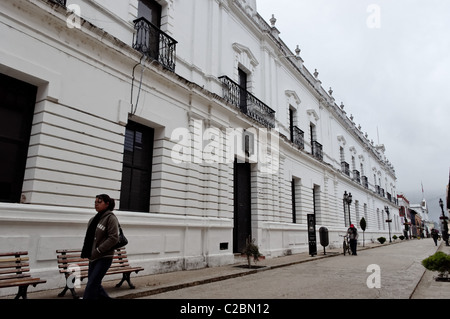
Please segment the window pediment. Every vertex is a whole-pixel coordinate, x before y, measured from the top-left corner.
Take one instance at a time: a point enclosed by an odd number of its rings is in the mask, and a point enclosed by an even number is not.
[[[345,146],[346,144],[346,140],[344,136],[342,135],[338,135],[337,138],[338,141],[340,146]]]
[[[286,96],[288,101],[288,105],[295,106],[293,107],[298,107],[301,103],[301,101],[296,92],[292,90],[286,90],[285,93]]]
[[[233,47],[233,50],[237,53],[238,61],[239,63],[245,67],[250,71],[253,71],[254,68],[259,65],[259,63],[254,55],[249,48],[245,46],[238,43],[234,43],[232,47]]]
[[[319,115],[317,113],[314,109],[311,109],[307,110],[307,113],[311,120],[314,120],[316,122],[320,119]]]

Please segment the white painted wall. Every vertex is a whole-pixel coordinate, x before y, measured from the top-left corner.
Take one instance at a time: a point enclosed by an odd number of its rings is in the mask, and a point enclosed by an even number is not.
[[[175,129],[188,129],[195,140],[209,128],[217,129],[225,135],[226,129],[261,128],[255,122],[222,99],[222,87],[218,77],[225,75],[237,81],[237,66],[250,71],[248,90],[276,111],[277,127],[273,132],[279,133],[279,169],[276,174],[264,174],[262,162],[252,164],[252,233],[267,258],[308,250],[306,216],[313,212],[312,188],[320,187],[316,230],[323,226],[329,228],[331,245],[340,246],[341,238],[337,235],[345,233],[342,198],[344,191],[353,193],[352,221],[358,225],[366,204],[368,229],[365,236],[367,241],[387,234],[389,228],[379,225],[381,211],[387,205],[394,216],[399,214],[396,205],[374,194],[373,173],[382,181],[381,186],[396,199],[395,179],[384,158],[342,112],[309,71],[294,58],[297,68],[282,57],[289,49],[276,37],[277,33],[254,12],[255,1],[172,0],[159,1],[163,7],[163,30],[178,41],[176,73],[172,73],[148,61],[139,66],[141,54],[131,48],[137,1],[69,0],[68,4],[79,5],[83,19],[81,29],[69,28],[65,22],[72,14],[48,1],[32,0],[7,0],[0,3],[0,39],[0,72],[36,85],[38,92],[24,182],[22,204],[0,203],[0,251],[29,250],[32,270],[49,282],[34,289],[63,287],[63,278],[57,272],[56,249],[81,247],[88,219],[94,214],[93,201],[96,194],[107,193],[118,200],[120,196],[124,133],[128,118],[154,128],[155,134],[151,199],[148,214],[116,211],[130,243],[128,249],[131,262],[145,267],[144,274],[227,264],[233,262],[233,162],[208,164],[195,153],[192,162],[177,164],[170,158],[177,140],[170,139]],[[357,170],[362,160],[369,183],[368,190],[341,173],[339,146],[344,146],[346,160],[351,166],[351,153],[355,157]],[[289,140],[288,105],[297,108],[297,124],[305,133],[305,150],[298,150]],[[317,140],[323,145],[324,161],[318,161],[311,156],[309,124],[316,124]],[[291,179],[297,178],[297,224],[292,224]],[[137,106],[138,84],[143,67],[143,81]],[[131,96],[132,71],[136,64],[134,92]],[[228,249],[220,249],[220,243],[228,243]],[[355,201],[360,209],[357,217]],[[129,115],[134,105],[136,113]]]

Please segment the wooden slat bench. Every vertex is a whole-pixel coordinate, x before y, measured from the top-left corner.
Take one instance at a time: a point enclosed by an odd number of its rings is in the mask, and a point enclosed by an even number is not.
[[[61,249],[56,251],[59,271],[65,275],[66,285],[62,292],[57,295],[62,298],[69,289],[71,291],[73,298],[80,298],[76,293],[74,283],[76,279],[82,280],[88,277],[89,260],[86,258],[81,258],[81,249]],[[131,290],[136,287],[131,283],[130,276],[132,272],[137,273],[145,269],[141,267],[132,267],[129,263],[126,251],[124,248],[119,248],[115,250],[112,264],[106,275],[122,274],[122,280],[115,286],[120,288],[124,281],[126,280]]]
[[[35,278],[31,277],[29,263],[29,259],[27,251],[21,251],[19,252],[8,252],[0,253],[0,288],[18,287],[18,292],[14,299],[24,298],[22,299],[27,299],[27,290],[29,285],[35,286],[42,283],[46,283],[46,280],[42,280],[39,278]]]

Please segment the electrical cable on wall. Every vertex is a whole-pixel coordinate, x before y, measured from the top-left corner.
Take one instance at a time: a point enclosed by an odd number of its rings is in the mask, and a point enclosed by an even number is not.
[[[146,55],[142,55],[140,62],[133,67],[132,78],[131,97],[131,114],[134,115],[135,115],[139,101],[140,95],[141,90],[142,86],[143,79],[144,67],[142,64],[143,59],[145,56]],[[139,64],[140,65],[142,66],[141,71],[141,75],[140,79],[139,88],[137,96],[135,106],[133,103],[134,82],[135,80],[135,72],[136,68]]]

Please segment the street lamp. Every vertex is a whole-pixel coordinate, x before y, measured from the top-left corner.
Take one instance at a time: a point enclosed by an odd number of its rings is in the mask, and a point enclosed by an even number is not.
[[[343,199],[344,205],[344,212],[345,214],[345,209],[347,205],[348,211],[348,215],[349,227],[351,224],[351,218],[350,209],[350,205],[352,202],[352,197],[351,193],[347,193],[345,190]]]
[[[386,222],[388,223],[389,235],[389,241],[391,244],[392,240],[391,239],[390,224],[393,221],[390,218],[389,206],[385,206],[385,210],[387,214],[387,218]]]
[[[442,216],[439,218],[442,219],[442,237],[445,242],[446,242],[446,246],[450,246],[449,245],[448,239],[449,241],[448,226],[447,221],[445,221],[449,218],[445,216],[443,208],[443,202],[441,198],[439,201],[440,208],[441,206]]]

